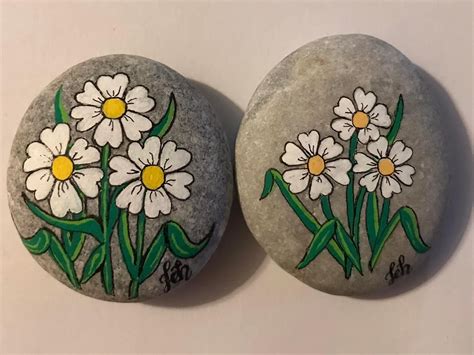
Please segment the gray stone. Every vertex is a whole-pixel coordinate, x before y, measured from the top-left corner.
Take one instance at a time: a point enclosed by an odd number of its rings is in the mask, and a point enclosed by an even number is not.
[[[12,146],[8,176],[8,192],[12,216],[24,244],[43,268],[66,285],[88,296],[115,301],[140,300],[165,293],[186,282],[200,271],[216,249],[224,230],[230,211],[232,196],[232,169],[229,149],[222,129],[206,99],[179,74],[163,64],[142,57],[126,55],[110,55],[89,60],[72,67],[47,86],[32,103],[20,124]]]
[[[341,35],[323,38],[303,46],[284,59],[265,77],[250,101],[238,135],[236,150],[236,170],[240,200],[245,218],[255,237],[272,259],[288,272],[312,287],[333,294],[356,295],[378,291],[404,283],[410,275],[419,271],[424,260],[430,256],[429,248],[435,236],[446,195],[448,179],[445,148],[440,115],[433,94],[427,90],[414,65],[394,47],[378,39],[364,35]],[[357,144],[357,152],[352,163],[348,160],[350,140]],[[382,216],[384,194],[386,209],[390,200],[388,219]],[[393,127],[397,125],[396,108],[402,121],[398,132]],[[354,174],[354,199],[350,192],[351,174]],[[362,204],[357,208],[357,197],[360,190]],[[332,207],[333,218],[328,209],[323,211],[322,205]],[[388,142],[392,146],[385,152],[382,145]],[[315,148],[318,134],[312,130],[319,132],[319,149]],[[353,266],[360,262],[361,273]],[[403,97],[404,108],[402,116],[402,104],[399,95]],[[374,213],[376,195],[378,213]],[[384,221],[390,226],[395,228],[383,228]],[[306,149],[296,148],[306,144]],[[350,207],[353,200],[356,208]]]

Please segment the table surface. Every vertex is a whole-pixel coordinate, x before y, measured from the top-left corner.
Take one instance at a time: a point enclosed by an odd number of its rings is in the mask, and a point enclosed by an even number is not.
[[[308,287],[283,271],[268,258],[252,237],[244,222],[238,205],[234,204],[232,216],[220,247],[205,269],[185,288],[159,299],[140,304],[107,303],[82,296],[61,285],[38,266],[21,244],[10,217],[4,187],[1,194],[1,352],[64,352],[87,353],[111,352],[254,353],[262,352],[300,353],[468,353],[472,352],[473,291],[472,238],[474,230],[471,215],[472,183],[462,197],[448,205],[459,212],[450,217],[455,227],[443,236],[418,284],[388,295],[366,299],[331,296]],[[11,142],[24,112],[41,89],[67,68],[91,57],[114,53],[137,54],[163,62],[189,78],[211,101],[233,144],[243,112],[255,88],[268,71],[286,55],[307,42],[327,35],[343,33],[367,33],[383,39],[397,47],[423,69],[423,74],[439,96],[447,116],[447,130],[454,134],[459,149],[471,162],[470,146],[473,140],[472,95],[472,3],[468,1],[277,1],[179,1],[175,2],[119,1],[52,1],[2,1],[1,33],[2,37],[1,87],[1,145],[2,163],[1,186],[5,186],[5,175]],[[462,173],[472,177],[472,169],[466,168]]]

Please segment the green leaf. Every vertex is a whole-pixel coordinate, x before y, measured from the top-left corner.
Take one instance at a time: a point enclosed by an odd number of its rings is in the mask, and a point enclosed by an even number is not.
[[[110,200],[109,208],[108,229],[109,231],[113,230],[117,221],[119,217],[120,211],[116,204],[116,200],[118,196],[123,190],[127,185],[127,183],[124,184],[119,186],[115,188],[112,194],[112,196]]]
[[[302,269],[311,263],[326,247],[328,243],[331,239],[335,232],[336,224],[336,220],[332,219],[325,222],[314,236],[311,243],[308,247],[304,256],[300,262],[297,266],[298,269]]]
[[[393,124],[390,130],[387,135],[388,144],[391,145],[395,140],[401,126],[401,122],[403,118],[404,108],[404,102],[402,94],[401,96],[400,94],[395,113],[395,116]]]
[[[68,123],[69,119],[69,117],[66,111],[62,102],[62,85],[56,92],[54,102],[55,118],[55,122],[58,123]]]
[[[186,233],[178,223],[171,221],[164,225],[165,230],[165,234],[171,253],[177,257],[184,259],[194,257],[198,254],[204,249],[213,233],[215,225],[212,226],[210,231],[199,243],[195,243],[189,239]]]
[[[414,211],[409,207],[403,207],[399,209],[400,213],[400,220],[403,228],[410,243],[416,252],[423,253],[429,250],[430,247],[425,243],[421,237],[418,223],[416,215]]]
[[[162,226],[145,253],[145,255],[139,278],[139,283],[142,283],[154,273],[160,264],[165,252],[167,247],[165,234],[166,224]]]
[[[78,232],[82,232],[91,235],[101,242],[103,241],[103,236],[100,224],[93,218],[83,218],[76,220],[70,220],[53,216],[49,214],[43,210],[33,202],[29,200],[25,193],[23,195],[24,201],[33,214],[47,223],[53,226],[67,231]]]
[[[48,249],[50,245],[50,239],[54,236],[53,232],[45,228],[41,228],[30,238],[22,238],[23,243],[30,253],[35,255],[39,255],[45,253]]]
[[[91,253],[89,257],[84,266],[81,281],[82,285],[88,281],[97,273],[104,262],[106,253],[106,249],[104,244],[99,244]]]
[[[368,196],[366,208],[366,227],[368,238],[369,244],[372,251],[374,248],[378,233],[379,233],[379,217],[378,204],[378,200],[376,192],[369,192]]]
[[[122,210],[120,214],[119,222],[118,233],[119,244],[123,260],[132,279],[136,279],[138,275],[138,268],[135,264],[135,252],[133,247],[131,241],[129,233],[128,216],[128,212],[126,210]]]
[[[310,213],[296,195],[290,192],[288,184],[284,181],[280,172],[275,169],[270,169],[265,173],[264,186],[260,200],[265,199],[270,194],[273,189],[274,184],[276,184],[280,190],[281,193],[289,205],[304,225],[313,235],[318,232],[318,231],[321,226],[314,216]],[[331,240],[327,246],[329,252],[340,265],[344,267],[345,258],[343,252],[335,241]]]
[[[54,260],[67,276],[72,285],[76,288],[80,288],[80,286],[74,267],[73,263],[65,251],[62,245],[55,235],[52,235],[50,239],[50,249],[49,247],[50,254]]]
[[[176,102],[175,98],[174,93],[171,93],[170,96],[168,107],[164,115],[157,124],[154,125],[149,134],[149,136],[157,136],[161,138],[168,132],[172,125],[174,121],[176,114]]]
[[[353,241],[349,235],[345,230],[341,222],[336,219],[336,238],[343,251],[347,256],[348,258],[360,273],[362,274],[362,269],[361,265],[360,256],[357,248]]]
[[[372,254],[371,258],[369,262],[369,270],[373,271],[379,259],[384,246],[389,237],[390,237],[400,221],[400,214],[398,210],[392,217],[388,223],[384,228],[381,233],[377,238]]]

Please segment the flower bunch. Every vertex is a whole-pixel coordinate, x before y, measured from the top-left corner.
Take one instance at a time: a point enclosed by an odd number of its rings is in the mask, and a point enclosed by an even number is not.
[[[332,137],[321,138],[319,132],[315,130],[297,135],[298,144],[287,142],[280,162],[291,168],[282,173],[275,169],[269,169],[266,174],[261,199],[267,198],[276,183],[289,205],[313,236],[312,240],[297,268],[302,269],[309,265],[325,248],[342,267],[346,278],[350,278],[353,265],[361,275],[363,273],[359,248],[360,236],[360,221],[363,207],[365,202],[366,231],[372,254],[369,263],[370,272],[374,269],[380,257],[383,247],[400,222],[409,241],[415,250],[420,253],[426,252],[429,248],[421,238],[416,213],[408,206],[401,207],[390,218],[390,202],[393,195],[402,192],[401,185],[412,186],[415,168],[407,163],[413,154],[412,149],[406,146],[404,142],[396,139],[403,117],[404,103],[401,94],[398,101],[393,124],[386,105],[379,103],[375,94],[358,87],[353,94],[353,100],[347,97],[341,97],[332,112],[338,117],[332,120],[331,125],[342,141],[349,141],[348,157],[341,157],[345,148]],[[342,218],[335,216],[332,210],[330,196],[334,189],[334,184],[346,187],[346,223],[342,222]],[[321,223],[316,216],[312,215],[296,195],[309,189],[309,199],[320,201],[321,209],[326,221]],[[358,182],[359,187],[356,194],[356,174],[363,173]],[[385,136],[381,135],[380,129],[389,129]],[[366,148],[365,152],[359,151],[359,144]],[[382,197],[383,201],[380,208],[378,192]]]
[[[191,196],[190,186],[194,180],[193,175],[183,170],[192,162],[192,155],[188,150],[178,147],[176,142],[162,140],[172,126],[176,114],[176,100],[171,92],[167,111],[156,124],[148,116],[156,105],[145,86],[129,87],[129,77],[123,73],[118,73],[113,76],[101,75],[96,82],[88,81],[84,84],[83,90],[75,96],[78,105],[72,108],[69,116],[62,103],[61,88],[57,91],[54,102],[55,114],[55,126],[43,129],[38,140],[31,143],[26,148],[27,157],[22,168],[28,174],[25,186],[38,201],[48,200],[50,212],[41,208],[24,193],[25,203],[33,214],[55,229],[41,228],[30,238],[24,238],[23,242],[30,252],[37,255],[49,252],[52,258],[66,275],[73,286],[78,289],[99,272],[107,295],[114,295],[114,281],[111,251],[111,238],[117,230],[122,258],[131,278],[129,292],[129,298],[138,297],[139,286],[155,272],[168,249],[176,258],[193,258],[205,248],[211,233],[198,243],[192,242],[177,222],[169,220],[163,224],[145,250],[146,220],[172,213],[172,199],[185,200]],[[74,263],[80,255],[87,237],[92,237],[96,244],[86,259],[80,277]],[[76,131],[83,132],[93,130],[93,143],[82,137],[71,141],[70,117],[77,120]],[[127,138],[130,142],[126,156],[114,155],[112,149],[120,147]],[[134,242],[130,236],[129,215],[136,216],[137,226]],[[97,203],[99,215],[95,216],[88,213],[91,203]]]

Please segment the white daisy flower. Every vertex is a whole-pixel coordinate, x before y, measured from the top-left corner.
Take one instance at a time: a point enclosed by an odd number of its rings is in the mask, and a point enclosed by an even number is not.
[[[292,193],[299,193],[303,191],[311,184],[309,195],[311,199],[315,200],[321,195],[329,195],[333,190],[333,186],[328,177],[330,177],[339,184],[345,185],[349,184],[348,172],[352,166],[349,159],[334,159],[343,152],[343,146],[336,142],[332,136],[319,141],[319,133],[314,130],[307,134],[303,133],[298,135],[298,140],[302,148],[291,142],[286,143],[285,148],[285,152],[281,157],[282,162],[289,166],[300,166],[299,168],[288,170],[283,173],[283,179],[289,184],[289,188]]]
[[[119,208],[128,209],[130,213],[137,214],[144,209],[146,216],[150,218],[157,218],[159,214],[168,215],[171,211],[171,202],[169,194],[180,200],[185,200],[190,197],[190,192],[187,186],[195,180],[189,172],[178,171],[191,163],[191,153],[184,149],[178,149],[175,141],[168,141],[162,145],[159,137],[151,137],[145,140],[143,147],[137,142],[131,143],[128,148],[128,157],[118,156],[113,157],[109,164],[114,171],[110,176],[110,184],[116,186],[129,183],[117,197],[116,204]]]
[[[366,187],[369,192],[375,191],[381,179],[381,190],[383,197],[390,198],[395,193],[401,193],[401,187],[400,182],[408,186],[413,184],[412,175],[416,172],[412,166],[405,164],[412,156],[412,149],[408,147],[401,141],[396,141],[389,150],[387,138],[381,136],[377,141],[369,143],[367,147],[368,152],[372,154],[372,158],[362,153],[356,153],[355,158],[357,163],[352,170],[357,173],[370,172],[360,179],[359,184]]]
[[[346,97],[341,97],[336,107],[334,107],[334,113],[341,118],[334,119],[331,123],[331,127],[338,132],[341,139],[346,141],[350,139],[354,132],[358,130],[358,139],[361,143],[365,144],[372,140],[376,140],[380,137],[379,127],[388,128],[391,124],[391,120],[386,107],[384,104],[376,104],[377,100],[376,95],[372,92],[365,93],[363,89],[359,87],[355,89],[353,96],[354,96],[355,106],[352,100]]]
[[[101,169],[87,166],[100,160],[100,153],[96,148],[89,146],[87,141],[81,138],[75,141],[69,149],[70,129],[68,125],[64,123],[56,124],[55,129],[47,128],[40,133],[40,141],[33,142],[28,145],[26,152],[28,156],[23,165],[23,170],[29,174],[26,181],[26,188],[34,194],[36,200],[44,200],[52,193],[50,199],[51,212],[58,217],[64,217],[68,212],[77,213],[81,212],[83,207],[78,191],[82,192],[86,197],[95,198],[100,190],[98,184],[104,175]]]
[[[133,89],[127,90],[129,79],[127,74],[119,73],[114,76],[100,76],[95,84],[89,80],[85,83],[83,92],[77,94],[76,99],[81,105],[74,107],[71,111],[70,116],[80,120],[76,127],[78,131],[86,131],[97,126],[94,135],[94,139],[98,145],[102,146],[109,144],[116,149],[123,141],[123,130],[128,138],[133,141],[137,141],[141,139],[141,133],[150,130],[152,126],[152,122],[142,114],[151,111],[155,105],[155,100],[148,96],[148,89],[143,86],[135,86]]]

